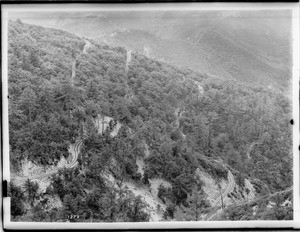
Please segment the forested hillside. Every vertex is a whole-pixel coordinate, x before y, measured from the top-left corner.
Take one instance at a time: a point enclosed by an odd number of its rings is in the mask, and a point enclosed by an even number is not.
[[[149,50],[152,57],[165,60],[177,66],[189,67],[193,70],[217,76],[223,79],[233,79],[248,83],[257,83],[289,93],[291,87],[292,47],[291,21],[292,15],[290,10],[273,11],[263,10],[247,10],[243,11],[233,10],[206,11],[197,7],[192,11],[182,9],[178,11],[173,10],[131,11],[102,11],[88,12],[48,12],[37,13],[33,15],[27,12],[23,14],[18,13],[15,17],[20,17],[29,23],[37,23],[38,25],[62,29],[80,36],[87,36],[100,41],[104,41],[113,46],[122,46],[138,52],[145,47]]]
[[[291,125],[289,123],[291,116],[291,103],[284,95],[266,88],[213,77],[187,69],[180,69],[167,63],[161,62],[133,52],[129,61],[127,59],[128,52],[123,47],[110,47],[86,38],[81,38],[61,30],[48,29],[23,23],[19,20],[9,22],[8,74],[9,88],[9,132],[11,171],[13,175],[18,175],[22,168],[21,162],[27,160],[44,167],[55,166],[62,157],[69,157],[68,146],[80,138],[83,144],[78,157],[78,165],[74,168],[62,169],[51,177],[51,182],[45,192],[38,191],[39,187],[34,181],[26,181],[22,188],[11,182],[12,206],[12,219],[20,221],[54,221],[65,220],[90,222],[109,221],[149,221],[151,216],[146,209],[148,203],[128,189],[122,187],[122,183],[129,181],[145,187],[149,186],[150,179],[161,178],[170,183],[171,187],[160,186],[158,196],[166,207],[163,213],[165,220],[201,220],[200,214],[204,215],[211,209],[206,194],[203,190],[204,184],[195,174],[199,171],[210,175],[216,180],[226,179],[229,171],[233,173],[237,185],[243,187],[245,178],[249,179],[255,188],[258,196],[285,190],[292,185]],[[99,115],[114,118],[104,132],[99,134],[93,123]],[[116,136],[111,136],[111,132],[117,123],[122,125]],[[144,173],[139,172],[138,159],[144,159]],[[56,197],[62,204],[54,206],[49,202]],[[106,177],[109,172],[115,182],[107,181]],[[83,52],[87,40],[91,44],[87,50]],[[74,61],[76,72],[72,78],[72,68]],[[149,154],[145,155],[145,146]],[[269,218],[278,220],[283,218]]]

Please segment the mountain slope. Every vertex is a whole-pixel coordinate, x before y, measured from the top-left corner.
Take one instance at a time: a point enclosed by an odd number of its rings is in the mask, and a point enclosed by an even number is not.
[[[186,40],[180,40],[164,39],[144,31],[128,30],[121,30],[109,34],[108,36],[97,39],[100,42],[105,42],[113,46],[124,46],[135,51],[146,54],[151,57],[172,63],[178,66],[183,66],[188,67],[194,70],[228,79],[235,79],[249,83],[258,83],[267,86],[274,86],[280,89],[287,89],[290,72],[288,69],[288,65],[279,67],[277,65],[283,64],[278,60],[276,65],[263,57],[259,57],[254,53],[247,50],[243,47],[237,47],[236,40],[226,36],[218,32],[212,31],[204,33],[199,37],[195,37],[196,43],[189,41],[190,37]]]
[[[19,172],[21,161],[27,159],[39,165],[52,166],[63,156],[68,156],[68,146],[81,136],[84,140],[78,158],[79,166],[61,170],[51,177],[49,185],[41,200],[28,189],[37,189],[35,185],[27,181],[24,194],[17,186],[12,186],[13,191],[14,219],[24,221],[38,220],[49,221],[65,220],[71,215],[79,215],[78,221],[110,222],[117,221],[149,221],[152,216],[144,196],[140,197],[134,193],[147,191],[152,197],[150,202],[161,202],[162,206],[158,210],[163,220],[201,220],[211,209],[208,197],[210,189],[226,192],[228,173],[231,173],[240,192],[226,200],[231,205],[235,198],[245,200],[245,177],[254,186],[257,196],[284,190],[292,185],[292,157],[288,156],[291,148],[291,131],[289,124],[291,109],[290,102],[283,94],[261,87],[257,87],[213,77],[152,59],[135,52],[130,53],[131,60],[127,58],[128,52],[123,47],[111,47],[86,38],[90,46],[84,51],[85,39],[60,30],[50,29],[26,24],[19,21],[10,21],[9,26],[9,117],[10,153],[12,172]],[[59,197],[62,206],[55,209],[47,207],[46,198]],[[170,184],[154,189],[151,194],[148,189],[155,179]],[[98,118],[110,118],[108,124],[100,130],[94,126]],[[203,175],[212,178],[215,186],[204,185]],[[247,152],[250,145],[259,139],[259,143],[251,150],[251,159],[247,159]],[[114,136],[110,136],[116,125],[121,125]]]
[[[293,216],[291,212],[292,206],[292,200],[293,196],[292,193],[292,189],[282,191],[260,197],[252,201],[243,204],[230,206],[230,207],[217,215],[215,215],[215,219],[222,220],[226,219],[233,220],[267,220],[265,219],[272,220],[292,220]]]
[[[150,49],[153,57],[167,61],[179,66],[186,66],[194,70],[228,79],[233,79],[249,83],[253,83],[278,89],[286,92],[290,92],[291,66],[291,12],[287,11],[198,11],[177,11],[113,12],[93,12],[76,14],[72,12],[65,14],[57,13],[52,16],[45,14],[34,17],[25,14],[23,17],[26,21],[63,29],[82,36],[103,39],[113,46],[123,46],[138,52],[143,51],[145,47]]]

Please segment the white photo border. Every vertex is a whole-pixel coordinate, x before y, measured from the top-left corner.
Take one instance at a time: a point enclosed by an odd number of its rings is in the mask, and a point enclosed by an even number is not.
[[[156,3],[152,4],[148,3],[138,4],[87,4],[82,4],[4,4],[1,6],[2,16],[1,20],[2,26],[2,110],[3,164],[3,179],[9,183],[10,178],[9,163],[8,103],[8,77],[7,48],[8,14],[11,12],[22,12],[65,11],[82,11],[80,12],[97,11],[151,11],[188,10],[186,11],[195,10],[223,10],[221,11],[232,10],[246,11],[255,10],[292,10],[292,29],[293,47],[292,51],[293,57],[293,85],[292,89],[293,95],[293,119],[294,121],[293,130],[293,201],[294,219],[289,221],[225,221],[173,222],[146,222],[122,223],[118,222],[112,223],[73,223],[39,222],[11,222],[10,207],[10,197],[3,197],[4,228],[9,229],[107,229],[188,229],[192,228],[196,229],[213,228],[271,228],[300,228],[300,203],[299,199],[300,195],[299,188],[299,130],[299,3],[175,3]]]

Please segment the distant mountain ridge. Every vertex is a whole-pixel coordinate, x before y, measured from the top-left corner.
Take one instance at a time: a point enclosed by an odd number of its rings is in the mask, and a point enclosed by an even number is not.
[[[35,19],[25,18],[24,22],[37,23],[43,25],[62,29],[78,35],[94,38],[98,41],[103,41],[114,46],[122,46],[143,53],[145,47],[150,49],[152,57],[172,63],[178,66],[185,66],[197,71],[217,76],[270,87],[286,91],[290,88],[291,70],[291,16],[289,11],[274,12],[264,11],[250,11],[244,12],[236,11],[224,12],[220,11],[206,12],[184,12],[174,11],[155,12],[106,12],[70,13],[63,14],[55,13],[53,17],[48,17],[47,15],[39,16],[39,22]]]

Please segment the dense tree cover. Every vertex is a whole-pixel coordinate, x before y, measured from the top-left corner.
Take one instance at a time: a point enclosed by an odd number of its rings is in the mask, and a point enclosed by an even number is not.
[[[12,183],[10,183],[10,189],[9,187],[10,192],[11,202],[11,210],[12,220],[17,221],[38,221],[36,222],[45,221],[57,221],[59,218],[57,209],[51,209],[47,208],[47,203],[49,199],[46,195],[39,193],[39,187],[38,183],[27,179],[22,186],[18,187]]]
[[[24,183],[23,188],[17,187],[13,184],[10,185],[10,194],[12,198],[11,205],[13,220],[18,221],[46,221],[50,222],[57,221],[67,221],[106,222],[124,221],[128,222],[149,221],[149,215],[146,211],[147,204],[142,200],[140,196],[136,197],[130,191],[121,188],[117,189],[111,186],[107,185],[103,178],[97,173],[88,170],[84,173],[77,168],[73,169],[61,169],[57,174],[52,176],[51,183],[44,194],[38,193],[38,183],[28,180]],[[49,199],[55,197],[53,196],[58,195],[62,203],[62,207],[51,207]]]
[[[63,206],[62,213],[64,219],[71,215],[77,215],[77,221],[108,221],[112,222],[117,221],[127,221],[131,222],[136,221],[149,221],[149,215],[145,211],[146,204],[142,201],[141,197],[135,197],[131,192],[124,189],[116,189],[106,184],[106,183],[96,170],[87,169],[85,173],[80,172],[78,168],[72,170],[68,169],[61,170],[58,174],[52,177],[52,185],[48,189],[49,194],[58,194],[62,202]]]
[[[23,192],[21,188],[16,186],[11,182],[10,184],[10,188],[11,206],[11,215],[14,217],[24,214],[25,210],[25,197]]]
[[[210,207],[210,204],[206,198],[205,194],[200,190],[202,189],[194,188],[191,195],[190,193],[187,198],[186,203],[179,206],[176,211],[174,215],[175,219],[181,221],[197,221],[201,220],[204,214],[208,212],[208,208]]]
[[[192,209],[194,213],[188,213],[189,202],[198,201],[202,209],[208,207],[203,193],[199,193],[202,185],[194,174],[197,168],[211,174],[215,179],[227,178],[227,168],[216,160],[223,161],[241,181],[246,177],[256,183],[257,191],[272,192],[285,189],[292,184],[291,135],[289,120],[291,109],[290,102],[284,95],[261,87],[246,85],[232,81],[215,78],[186,69],[182,69],[133,53],[127,72],[125,68],[126,50],[120,47],[114,48],[96,43],[90,39],[91,46],[85,54],[81,53],[84,45],[84,40],[63,31],[28,25],[19,22],[9,22],[9,116],[10,150],[13,170],[20,168],[20,163],[25,157],[34,162],[45,166],[52,165],[62,156],[68,156],[68,144],[81,136],[83,140],[83,145],[79,159],[79,168],[72,170],[64,170],[53,177],[50,192],[58,195],[63,203],[63,209],[60,214],[67,215],[76,213],[83,220],[109,221],[118,220],[133,221],[137,220],[148,221],[148,215],[143,213],[144,203],[128,193],[120,193],[115,189],[106,185],[101,175],[105,171],[111,172],[121,186],[124,177],[147,184],[147,178],[163,177],[172,184],[167,199],[167,216],[172,218],[181,209],[181,214],[198,215],[192,218],[199,218],[199,211]],[[112,139],[109,135],[109,130],[101,136],[97,134],[92,122],[98,114],[109,116],[123,125],[117,136]],[[149,146],[150,156],[145,159],[145,173],[143,177],[137,173],[136,157],[144,156],[144,143]],[[247,158],[247,148],[254,142],[258,143],[251,152],[251,158]],[[72,61],[76,61],[76,78],[71,79]],[[121,199],[121,203],[112,208],[105,204]],[[88,131],[88,137],[82,137],[84,129]],[[198,84],[203,88],[203,92],[199,90]],[[36,208],[37,213],[43,208]],[[124,204],[124,208],[117,208]]]
[[[70,110],[76,110],[80,104],[81,98],[81,89],[71,88],[69,78],[71,71],[71,61],[82,49],[84,42],[79,38],[63,31],[28,25],[19,21],[17,22],[9,22],[9,28],[8,39],[9,43],[8,50],[9,103],[10,149],[10,155],[12,162],[12,168],[17,169],[19,168],[20,161],[26,157],[33,162],[45,165],[50,164],[59,159],[62,155],[67,156],[68,141],[77,135],[78,124],[76,120],[70,120]]]
[[[139,142],[134,138],[131,139],[125,128],[121,128],[117,137],[112,138],[110,135],[110,130],[109,127],[103,135],[96,133],[95,128],[93,128],[94,132],[92,132],[88,138],[84,142],[79,159],[81,171],[82,170],[89,173],[90,177],[95,178],[100,174],[107,173],[111,173],[116,180],[118,185],[121,186],[122,182],[126,179],[132,179],[140,183],[142,177],[140,173],[137,172],[138,168],[136,164],[136,156],[140,155],[141,157],[143,154]]]

